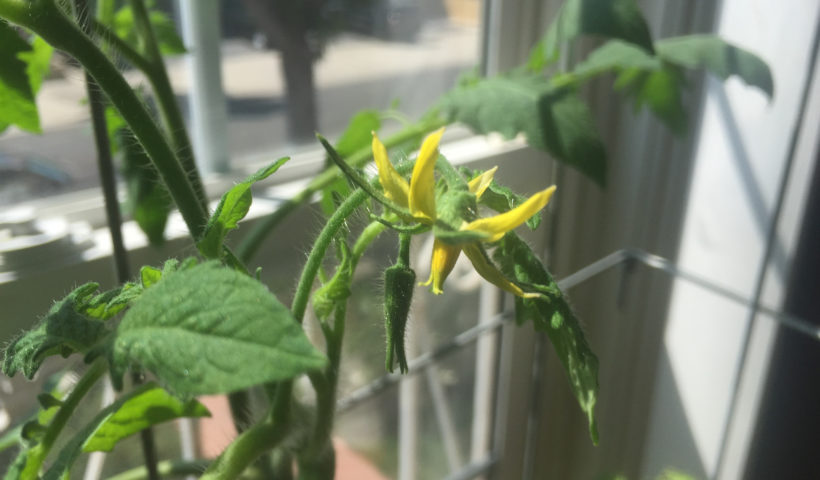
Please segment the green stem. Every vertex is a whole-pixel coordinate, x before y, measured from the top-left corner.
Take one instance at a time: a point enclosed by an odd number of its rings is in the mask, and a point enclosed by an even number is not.
[[[127,252],[124,245],[121,228],[121,220],[114,168],[107,130],[105,114],[105,103],[101,92],[91,75],[85,71],[86,88],[97,152],[97,160],[106,211],[109,230],[112,242],[115,271],[118,283],[125,283],[130,276]],[[156,465],[157,461],[153,430],[149,427],[140,431],[141,446],[148,474],[150,480],[159,480],[159,475]],[[88,19],[80,15],[87,15],[89,10],[86,0],[74,0],[75,12],[78,23],[87,35],[92,34]],[[132,378],[135,383],[139,383],[139,375],[133,373]]]
[[[237,249],[237,254],[243,261],[248,262],[257,251],[268,234],[283,220],[298,207],[310,199],[317,192],[328,185],[339,176],[340,170],[336,167],[332,167],[317,175],[304,189],[281,206],[277,210],[257,224],[244,239]],[[385,145],[388,149],[409,141],[419,141],[427,134],[449,123],[441,118],[432,118],[407,127],[384,141]],[[373,157],[369,146],[357,151],[347,158],[348,164],[354,167],[363,165]]]
[[[29,472],[35,478],[57,438],[83,398],[106,371],[106,363],[100,358],[92,365],[80,379],[62,404],[47,428],[39,444],[33,448],[26,465],[24,473]]]
[[[207,460],[202,460],[186,461],[178,460],[176,461],[162,461],[157,464],[157,469],[160,475],[164,477],[167,476],[198,475],[211,463]],[[143,480],[148,478],[148,473],[146,467],[142,466],[115,475],[108,478],[108,480]]]
[[[104,42],[108,47],[111,47],[129,63],[134,67],[140,70],[147,76],[146,72],[151,70],[151,66],[149,61],[128,43],[118,36],[101,21],[94,19],[89,19],[89,25],[95,36]]]
[[[198,199],[197,195],[173,150],[145,107],[117,69],[91,40],[50,0],[34,0],[23,2],[16,0],[0,0],[0,16],[30,29],[55,47],[73,55],[95,79],[121,114],[150,157],[176,203],[193,237],[199,238],[207,221],[207,213]]]
[[[366,192],[362,190],[356,190],[341,204],[330,218],[316,240],[306,262],[297,286],[291,309],[294,318],[301,324],[303,320],[312,287],[327,250],[337,232],[344,224],[347,219],[368,197]]]
[[[410,251],[411,241],[412,235],[404,233],[400,233],[399,236],[399,251],[397,260],[397,264],[409,268],[410,266]]]
[[[377,237],[386,230],[387,226],[382,223],[377,221],[373,221],[364,228],[354,244],[351,256],[351,264],[354,271],[359,261],[366,250]]]
[[[339,303],[334,312],[334,329],[327,329],[326,340],[326,350],[329,361],[328,368],[321,374],[311,375],[311,380],[316,392],[316,421],[311,438],[305,451],[300,457],[300,465],[307,465],[323,457],[327,449],[332,447],[330,436],[333,428],[341,352],[345,329],[345,322],[347,307],[347,301]]]
[[[194,189],[203,208],[207,210],[207,199],[200,174],[195,162],[193,149],[189,139],[183,117],[176,100],[159,47],[154,30],[150,22],[149,15],[143,0],[131,0],[131,4],[136,27],[143,42],[147,65],[142,70],[151,85],[159,105],[164,124],[174,146],[183,168],[187,173],[188,179]]]
[[[263,454],[277,446],[288,434],[290,426],[290,407],[292,388],[292,382],[288,381],[277,385],[276,397],[271,409],[271,415],[266,420],[251,427],[238,436],[220,455],[209,467],[199,480],[225,480],[238,478],[241,473],[258,458]]]

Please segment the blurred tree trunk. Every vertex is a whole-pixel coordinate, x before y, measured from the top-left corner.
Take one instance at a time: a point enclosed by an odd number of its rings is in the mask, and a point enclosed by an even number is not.
[[[318,128],[313,70],[313,62],[315,55],[308,41],[308,26],[305,20],[307,10],[320,8],[321,0],[294,1],[288,0],[243,0],[250,18],[267,37],[269,43],[281,53],[282,65],[282,72],[285,82],[287,101],[287,122],[289,139],[296,141],[312,140]]]

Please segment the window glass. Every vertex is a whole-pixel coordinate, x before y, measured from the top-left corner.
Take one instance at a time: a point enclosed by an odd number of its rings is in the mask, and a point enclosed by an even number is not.
[[[304,11],[276,11],[275,5],[289,2],[246,1],[223,1],[221,6],[222,72],[228,114],[227,135],[231,166],[236,166],[252,157],[291,154],[317,145],[312,137],[316,130],[331,138],[341,132],[352,114],[365,108],[389,111],[392,107],[413,119],[427,110],[440,93],[452,86],[460,72],[478,65],[481,0],[316,0],[304,3]],[[82,74],[74,62],[60,54],[53,56],[51,72],[37,97],[44,134],[34,135],[11,128],[0,134],[0,201],[8,205],[35,198],[96,187],[98,179]],[[168,72],[185,115],[190,81],[184,56],[167,57]],[[176,2],[157,2],[173,19],[179,18]],[[402,124],[400,115],[384,121],[384,129],[394,129]],[[132,82],[146,83],[136,71],[125,73]]]

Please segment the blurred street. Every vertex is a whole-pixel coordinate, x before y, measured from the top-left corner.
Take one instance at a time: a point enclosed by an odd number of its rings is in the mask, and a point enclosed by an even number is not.
[[[392,42],[351,34],[341,35],[329,44],[324,54],[315,64],[315,73],[320,131],[332,137],[341,131],[352,114],[363,108],[387,109],[395,100],[403,113],[412,119],[424,112],[440,94],[452,86],[460,73],[476,66],[479,52],[478,31],[476,27],[457,25],[444,21],[426,22],[414,43]],[[93,187],[98,183],[81,70],[67,67],[62,77],[45,81],[37,98],[44,135],[34,135],[11,128],[0,136],[0,201],[6,205],[33,198]],[[228,40],[222,43],[223,84],[227,96],[229,152],[235,165],[252,156],[290,154],[313,145],[292,145],[286,137],[284,87],[279,68],[279,52],[252,48],[250,41]],[[169,74],[184,113],[189,82],[183,56],[168,59]],[[138,72],[132,71],[125,75],[134,85],[143,82]]]

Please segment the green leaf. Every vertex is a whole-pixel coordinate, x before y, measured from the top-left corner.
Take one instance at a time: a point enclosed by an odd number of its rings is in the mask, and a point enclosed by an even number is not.
[[[148,427],[177,418],[210,416],[209,411],[195,399],[184,402],[174,397],[161,388],[155,387],[129,399],[124,403],[96,429],[83,446],[83,452],[102,451],[111,451],[119,441]]]
[[[685,134],[687,127],[687,113],[684,107],[682,97],[685,84],[684,77],[677,66],[667,63],[632,44],[617,40],[611,40],[595,50],[570,73],[557,76],[553,83],[564,84],[577,84],[604,73],[613,72],[618,75],[615,84],[615,88],[633,97],[636,110],[645,105],[672,131],[677,134]]]
[[[22,447],[21,448],[14,460],[9,466],[5,473],[3,480],[19,480],[22,476],[29,458],[30,453],[30,449]]]
[[[88,318],[81,313],[99,287],[97,283],[87,283],[77,288],[53,306],[34,328],[18,337],[6,348],[2,367],[3,373],[11,377],[19,370],[30,380],[37,371],[45,358],[51,355],[60,354],[64,357],[76,352],[85,353],[108,333],[104,323],[98,320]]]
[[[584,81],[595,76],[612,71],[618,72],[629,69],[648,70],[646,71],[659,70],[662,66],[662,62],[656,57],[648,53],[643,49],[629,43],[618,40],[610,40],[590,53],[585,60],[577,65],[569,75],[575,81]]]
[[[366,109],[358,112],[351,118],[345,130],[341,135],[335,145],[336,152],[344,158],[364,148],[368,148],[372,139],[371,132],[378,131],[381,126],[381,117],[379,111]],[[344,178],[339,177],[322,189],[320,203],[323,213],[328,216],[332,215],[337,205],[334,198],[346,198],[350,193],[350,187]],[[326,167],[333,165],[332,159],[328,155],[325,162]]]
[[[657,42],[656,47],[660,58],[673,64],[690,69],[703,68],[724,80],[733,75],[739,76],[745,83],[759,88],[771,98],[774,93],[774,81],[768,65],[759,57],[741,48],[735,46],[714,35],[693,35],[665,39]]]
[[[154,10],[149,13],[149,20],[152,26],[161,54],[166,55],[176,55],[186,53],[186,49],[182,40],[178,34],[173,20],[163,12]]]
[[[177,33],[174,23],[165,13],[157,10],[150,10],[148,16],[161,54],[166,55],[182,54],[186,52],[183,42]],[[129,5],[125,5],[116,12],[113,22],[113,29],[117,36],[136,47],[137,51],[144,54],[145,49],[136,28],[132,9]]]
[[[628,88],[634,96],[636,109],[644,104],[675,133],[680,135],[685,134],[687,130],[688,118],[686,110],[683,104],[682,93],[684,82],[682,74],[675,67],[665,66],[661,69],[641,74],[636,76],[633,82]]]
[[[165,276],[160,282],[145,291],[126,313],[113,336],[111,348],[112,377],[117,387],[121,387],[123,373],[130,366],[142,367],[152,372],[172,391],[183,396],[230,392],[266,382],[288,379],[306,371],[324,367],[325,359],[310,343],[302,330],[290,313],[263,285],[244,274],[222,267],[216,262],[208,262]]]
[[[133,135],[127,128],[118,130],[112,143],[120,149],[122,161],[122,173],[125,178],[127,198],[125,212],[133,217],[152,245],[161,245],[164,241],[164,232],[168,217],[172,208],[172,200],[153,165],[141,145],[133,139]]]
[[[443,112],[450,120],[462,122],[480,133],[498,132],[510,139],[522,132],[532,147],[548,152],[561,161],[576,168],[600,185],[605,184],[606,168],[606,152],[587,107],[575,93],[569,89],[552,87],[540,74],[513,73],[508,75],[465,82],[444,97],[440,106]]]
[[[504,273],[529,289],[542,292],[547,298],[531,299],[523,299],[516,297],[516,318],[519,324],[531,319],[536,330],[546,332],[567,374],[571,388],[581,408],[588,417],[590,435],[594,444],[598,443],[597,426],[594,411],[598,393],[598,360],[590,348],[578,321],[567,300],[550,275],[527,244],[513,233],[508,233],[500,242],[494,253],[494,257]]]
[[[237,228],[238,222],[243,219],[248,212],[252,202],[251,188],[253,184],[268,177],[278,170],[284,163],[288,161],[290,157],[283,157],[270,165],[262,168],[242,182],[233,187],[223,195],[215,211],[209,220],[202,238],[198,241],[197,246],[205,258],[220,258],[224,240],[230,230]]]
[[[35,95],[39,90],[43,80],[48,73],[50,68],[50,62],[54,48],[39,36],[34,36],[31,45],[31,50],[18,54],[18,58],[24,61],[27,65],[26,71],[29,79],[31,90]]]
[[[15,125],[24,130],[37,133],[41,132],[39,118],[28,70],[29,66],[20,56],[32,51],[32,47],[19,35],[17,31],[6,22],[0,18],[0,72],[0,126],[0,133],[10,125]]]
[[[146,383],[129,392],[101,411],[66,443],[50,467],[43,476],[43,480],[63,480],[78,457],[82,454],[84,445],[92,438],[99,429],[105,426],[107,434],[100,438],[101,446],[132,427],[131,419],[137,422],[153,419],[154,414],[161,418],[169,415],[168,407],[172,404],[163,395],[155,392],[160,389],[154,383]],[[191,412],[195,415],[201,410],[192,403],[185,403],[182,408],[173,407],[173,411]],[[153,412],[149,404],[154,400],[159,400],[158,410]],[[109,421],[114,418],[122,422],[125,427],[120,431],[115,423]],[[139,414],[144,414],[143,420],[133,417]],[[119,415],[120,409],[125,409],[124,415]]]
[[[149,266],[143,266],[140,270],[140,277],[143,288],[147,288],[146,289],[159,282],[163,274],[162,270]]]
[[[560,45],[582,35],[593,35],[617,39],[637,45],[652,54],[654,49],[650,32],[644,17],[634,0],[567,0],[550,26],[546,34],[533,49],[530,55],[528,66],[532,71],[539,71],[557,60]]]
[[[362,110],[354,114],[351,118],[345,130],[339,138],[335,145],[335,149],[342,157],[346,157],[355,152],[370,145],[372,138],[371,132],[378,131],[381,126],[381,118],[380,113],[376,110]]]
[[[82,313],[88,316],[102,320],[108,320],[130,305],[130,303],[142,293],[143,289],[141,285],[129,282],[122,286],[99,294],[92,298],[82,310]]]
[[[123,212],[135,220],[152,245],[161,245],[164,241],[164,232],[168,217],[173,206],[173,202],[156,169],[139,142],[135,141],[133,133],[129,129],[125,121],[114,107],[110,105],[105,110],[107,127],[112,155],[117,155],[121,163],[121,171],[125,181],[126,191],[126,201],[123,206]],[[142,90],[136,89],[140,97],[144,97]]]

